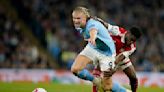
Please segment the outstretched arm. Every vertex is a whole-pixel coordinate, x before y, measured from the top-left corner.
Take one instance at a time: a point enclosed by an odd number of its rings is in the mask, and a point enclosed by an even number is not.
[[[122,55],[118,55],[116,58],[115,63],[117,66],[117,64],[125,59],[125,55],[121,54]]]
[[[84,39],[89,42],[93,45],[96,45],[96,42],[95,42],[97,35],[97,29],[93,28],[91,29],[90,30],[89,35],[90,33],[90,38],[88,39]]]
[[[132,49],[128,51],[125,51],[120,54],[116,56],[115,64],[115,68],[113,70],[105,72],[104,75],[105,76],[109,77],[113,75],[117,70],[117,69],[120,65],[118,64],[121,62],[126,58],[127,58],[135,51],[136,47],[132,47]]]

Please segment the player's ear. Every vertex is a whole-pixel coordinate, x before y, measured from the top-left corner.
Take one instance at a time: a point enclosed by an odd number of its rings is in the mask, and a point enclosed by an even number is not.
[[[92,18],[92,16],[88,16],[90,17],[87,17],[86,21],[87,19],[87,21]]]

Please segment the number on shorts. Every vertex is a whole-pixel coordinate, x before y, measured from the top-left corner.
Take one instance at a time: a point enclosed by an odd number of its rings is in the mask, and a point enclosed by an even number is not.
[[[109,62],[110,69],[111,68],[112,68],[113,65],[112,62]]]

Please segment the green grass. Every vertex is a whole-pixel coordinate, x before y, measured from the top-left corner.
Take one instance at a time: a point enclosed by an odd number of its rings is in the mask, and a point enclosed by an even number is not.
[[[159,88],[155,87],[151,88],[149,87],[145,88],[141,87],[143,88],[140,87],[138,90],[138,92],[164,92],[164,88]]]
[[[30,83],[4,83],[0,82],[0,92],[32,92],[32,90],[38,87],[40,87],[44,88],[49,92],[91,92],[91,85],[77,85],[73,84],[69,85],[64,84],[60,84],[44,83],[36,83],[38,84]],[[164,88],[157,88],[153,87],[155,88],[139,88],[138,92],[164,92]]]
[[[33,92],[31,91],[38,87],[44,88],[49,92],[91,92],[91,86],[85,85],[74,85],[76,84],[72,85],[62,84],[42,83],[35,83],[37,84],[31,83],[0,83],[0,92]]]

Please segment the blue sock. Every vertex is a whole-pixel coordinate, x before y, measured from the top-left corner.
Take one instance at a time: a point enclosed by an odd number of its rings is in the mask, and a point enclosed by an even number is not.
[[[126,92],[126,88],[125,88],[117,83],[115,82],[113,82],[112,91],[113,92]]]
[[[83,69],[83,70],[77,73],[74,73],[75,75],[82,79],[86,80],[93,81],[94,77],[91,73],[90,75],[90,73],[87,69]]]

